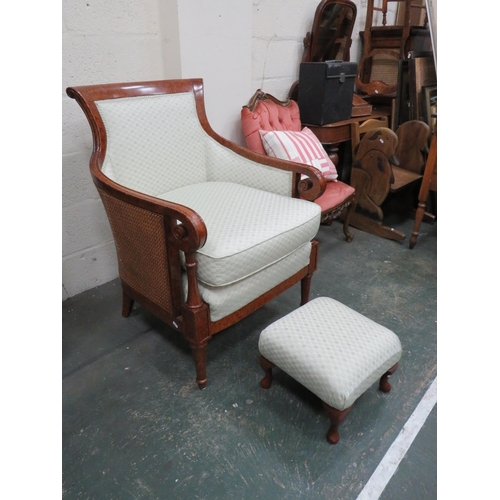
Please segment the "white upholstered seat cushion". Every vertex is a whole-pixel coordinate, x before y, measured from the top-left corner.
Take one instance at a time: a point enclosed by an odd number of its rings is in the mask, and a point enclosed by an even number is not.
[[[396,334],[366,317],[331,298],[318,297],[267,327],[261,334],[259,340],[259,350],[262,355],[318,396],[322,401],[339,410],[343,410],[351,406],[358,397],[394,365],[400,360],[402,351],[401,344]]]
[[[207,227],[207,239],[205,244],[197,253],[198,268],[196,273],[200,282],[212,287],[225,286],[250,276],[274,264],[295,251],[314,237],[319,229],[321,210],[317,204],[294,198],[279,195],[241,185],[227,182],[207,182],[182,187],[159,196],[160,198],[178,203],[194,210],[201,216]]]
[[[199,290],[202,298],[210,307],[210,318],[213,323],[235,312],[260,296],[289,278],[309,264],[312,243],[308,242],[289,255],[270,266],[252,275],[226,286],[211,287],[199,281]],[[187,278],[185,273],[183,282],[185,297],[187,297]]]

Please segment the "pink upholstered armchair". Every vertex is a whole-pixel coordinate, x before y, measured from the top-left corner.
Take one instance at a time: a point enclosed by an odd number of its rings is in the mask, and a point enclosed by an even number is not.
[[[309,164],[321,170],[327,181],[324,193],[314,201],[321,207],[322,224],[329,225],[345,210],[343,229],[346,241],[351,242],[354,235],[348,231],[350,217],[356,206],[355,188],[337,180],[336,169],[324,149],[311,131],[306,128],[302,129],[299,107],[295,101],[291,100],[281,101],[269,94],[263,92],[259,89],[255,93],[248,104],[241,109],[241,122],[247,146],[250,150],[262,154]]]

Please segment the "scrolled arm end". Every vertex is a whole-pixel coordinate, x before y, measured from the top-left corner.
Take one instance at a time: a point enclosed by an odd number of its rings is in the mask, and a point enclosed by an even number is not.
[[[320,171],[312,167],[304,167],[300,173],[307,175],[307,177],[300,179],[297,187],[298,193],[300,197],[309,201],[314,201],[322,195],[326,187],[326,179],[321,175]]]
[[[207,230],[204,222],[198,214],[192,210],[186,207],[182,207],[179,205],[175,205],[176,210],[169,210],[167,228],[167,238],[178,248],[186,253],[190,252],[194,252],[200,248],[205,244],[207,236]]]
[[[172,232],[173,239],[178,242],[182,242],[184,239],[189,237],[189,232],[187,228],[182,224],[178,224],[173,227]]]

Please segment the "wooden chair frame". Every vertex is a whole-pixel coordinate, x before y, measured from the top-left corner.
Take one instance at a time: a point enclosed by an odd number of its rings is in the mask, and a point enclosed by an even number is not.
[[[209,305],[202,300],[196,275],[197,265],[196,251],[206,243],[207,229],[203,220],[195,211],[187,207],[132,190],[111,180],[101,170],[105,156],[107,143],[106,129],[95,102],[101,100],[189,92],[194,93],[198,118],[205,132],[223,147],[257,163],[283,170],[293,172],[292,195],[312,201],[323,193],[326,183],[318,170],[308,166],[256,154],[216,134],[210,126],[205,112],[203,83],[201,79],[125,83],[72,87],[67,89],[67,95],[77,101],[86,115],[92,131],[93,149],[90,161],[91,176],[104,204],[113,233],[118,257],[119,272],[123,293],[122,315],[129,316],[135,300],[170,326],[185,336],[192,350],[196,369],[196,381],[201,389],[207,385],[206,362],[206,345],[214,334],[236,323],[300,281],[301,285],[301,304],[308,302],[311,278],[317,267],[317,242],[313,239],[309,264],[292,276],[235,312],[215,322],[210,319]],[[130,240],[135,238],[140,241],[141,249],[151,247],[156,256],[146,262],[140,258],[144,251],[134,253]],[[186,301],[182,287],[180,251],[184,252],[188,286]],[[309,177],[306,181],[299,181],[302,173]]]
[[[374,80],[371,79],[371,72],[374,59],[378,56],[382,56],[397,61],[406,59],[406,46],[410,33],[411,0],[382,0],[382,7],[375,7],[375,0],[368,0],[366,11],[366,17],[365,28],[363,34],[363,47],[361,59],[358,66],[358,74],[355,81],[358,91],[369,96],[378,95],[393,95],[397,90],[397,75],[395,82],[389,84],[378,79]],[[383,18],[383,27],[378,29],[385,29],[387,22],[386,16],[388,11],[388,3],[393,2],[404,5],[403,24],[401,27],[401,34],[399,38],[396,42],[392,42],[391,46],[377,48],[373,46],[373,31],[375,29],[373,18],[376,11],[382,12]]]
[[[374,120],[370,119],[365,122],[352,124],[352,143],[353,165],[357,165],[361,159],[358,150],[361,140],[361,135],[371,132],[371,135],[386,130],[394,135],[395,144],[392,156],[386,159],[390,162],[391,175],[390,180],[376,170],[377,175],[372,178],[369,184],[356,185],[351,176],[351,182],[356,187],[358,194],[358,202],[357,206],[360,210],[352,215],[351,224],[361,230],[392,240],[401,241],[405,239],[406,235],[397,229],[383,225],[383,217],[382,204],[390,193],[396,193],[404,189],[409,188],[422,180],[423,175],[409,168],[415,168],[415,162],[410,162],[405,169],[399,166],[398,147],[404,148],[405,153],[412,152],[423,143],[427,142],[430,131],[428,125],[422,122],[408,122],[394,133],[386,128],[383,120]],[[409,125],[403,143],[398,139],[400,130]],[[368,198],[379,200],[373,205]],[[428,153],[425,145],[421,153]],[[373,192],[369,196],[367,192],[368,188]],[[367,216],[366,211],[370,212],[371,216]]]
[[[357,13],[357,7],[355,3],[350,0],[322,0],[317,6],[314,17],[311,31],[307,32],[306,36],[303,41],[304,50],[302,62],[324,61],[325,58],[318,59],[314,57],[320,44],[318,40],[322,25],[325,21],[325,13],[330,5],[341,5],[346,8],[343,14],[347,13],[347,9],[351,9],[352,20],[351,24],[344,34],[344,38],[340,39],[335,37],[327,43],[330,45],[334,43],[344,42],[340,44],[343,48],[343,54],[337,54],[336,59],[341,59],[345,61],[350,61],[350,50],[352,43],[352,33],[356,19]],[[343,17],[335,20],[335,30],[332,30],[335,34],[338,30],[343,21]]]
[[[334,220],[344,213],[343,228],[344,237],[347,242],[351,242],[354,236],[349,230],[349,222],[356,206],[356,191],[339,204],[322,211],[322,218],[321,223],[324,225],[331,225]],[[269,101],[281,107],[289,107],[292,100],[290,97],[283,101],[278,99],[272,95],[264,92],[259,88],[254,94],[247,105],[242,107],[247,109],[253,113],[259,103]],[[334,164],[338,164],[338,157],[337,148],[333,148],[332,154],[327,149],[329,145],[324,145],[325,150]]]

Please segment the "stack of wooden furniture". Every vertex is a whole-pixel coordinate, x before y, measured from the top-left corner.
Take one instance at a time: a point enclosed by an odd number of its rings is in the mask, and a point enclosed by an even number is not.
[[[432,50],[429,29],[425,26],[426,20],[425,0],[368,0],[367,7],[365,29],[360,34],[362,38],[362,54],[358,69],[358,75],[356,79],[356,86],[359,94],[370,96],[395,96],[398,88],[399,61],[407,59],[409,52],[419,52]],[[388,9],[390,3],[397,3],[397,12],[394,26],[387,23]]]

